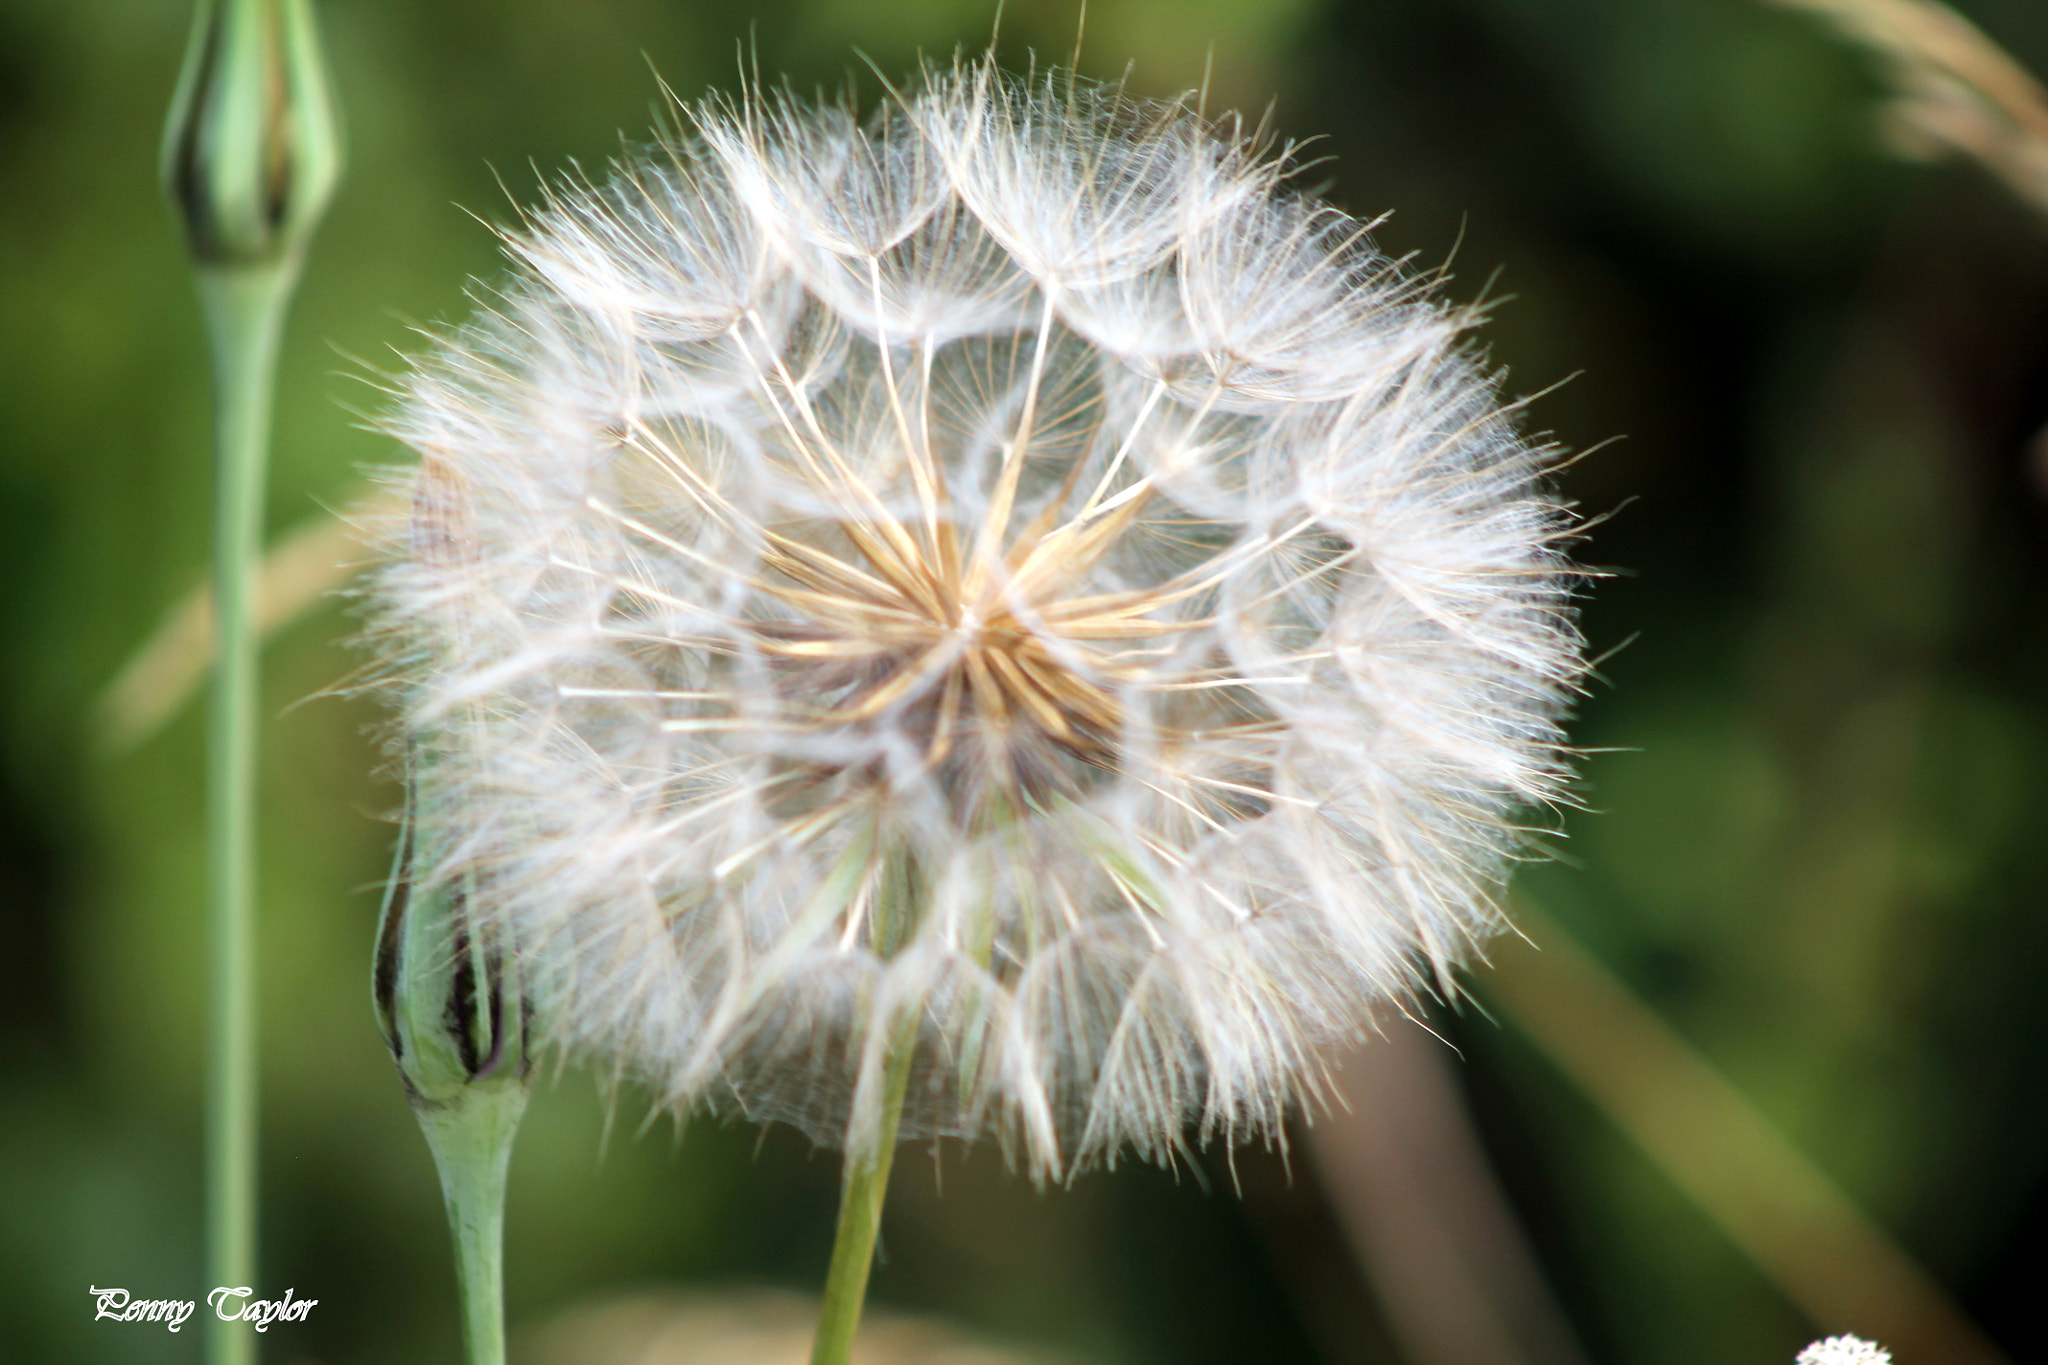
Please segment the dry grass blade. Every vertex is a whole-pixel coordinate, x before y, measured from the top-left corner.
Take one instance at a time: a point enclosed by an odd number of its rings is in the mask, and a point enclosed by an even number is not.
[[[1378,1296],[1408,1365],[1586,1365],[1586,1359],[1495,1174],[1452,1065],[1453,1050],[1417,1022],[1390,1009],[1380,1011],[1380,1033],[1346,1054],[1335,1069],[1335,1105],[1306,1129],[1306,1145],[1337,1220]]]
[[[140,745],[173,717],[197,690],[212,664],[214,647],[211,591],[202,583],[174,604],[153,633],[131,656],[95,702],[99,743],[106,752],[117,755]],[[387,496],[372,494],[339,513],[318,516],[285,533],[268,549],[257,572],[255,626],[263,639],[292,623],[329,593],[343,586],[365,565],[374,525],[394,510]]]
[[[1486,997],[1527,1035],[1824,1331],[1854,1330],[1887,1342],[1904,1361],[1939,1361],[1951,1365],[2007,1365],[2007,1358],[1930,1275],[1737,1089],[1610,972],[1526,898],[1518,898],[1516,917],[1541,950],[1510,939],[1485,977]]]
[[[1825,16],[1840,32],[1879,55],[1897,95],[1890,111],[1889,130],[1898,149],[1913,156],[1958,152],[1979,161],[2039,212],[2048,216],[2048,93],[2031,73],[1959,13],[1933,0],[1769,0],[1773,3]]]

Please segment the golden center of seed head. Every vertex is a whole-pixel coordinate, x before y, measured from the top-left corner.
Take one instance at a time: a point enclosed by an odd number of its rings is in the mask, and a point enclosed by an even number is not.
[[[946,462],[933,450],[926,416],[913,414],[884,350],[881,363],[895,426],[897,461],[877,476],[875,462],[853,460],[820,417],[805,386],[777,363],[762,385],[782,438],[768,458],[837,512],[759,528],[757,566],[745,576],[756,603],[742,627],[773,666],[776,726],[785,735],[890,737],[906,741],[964,819],[1039,804],[1049,796],[1076,795],[1116,768],[1128,688],[1158,683],[1159,638],[1207,624],[1178,609],[1214,587],[1215,573],[1203,569],[1136,590],[1088,591],[1088,579],[1149,505],[1150,480],[1129,477],[1121,454],[1087,486],[1079,459],[1032,513],[1018,508],[1027,465],[1032,465],[1043,354],[1036,356],[1025,402],[991,486],[969,514],[949,495]],[[739,516],[674,431],[631,418],[618,431],[621,443],[649,457],[665,488],[717,522],[734,525]],[[808,806],[824,783],[892,781],[879,759],[861,763],[789,759],[792,802]],[[664,547],[698,557],[662,533],[622,516],[628,528]]]
[[[1062,758],[1090,768],[1111,769],[1123,711],[1115,689],[1139,676],[1142,640],[1182,627],[1150,618],[1161,599],[1145,591],[1074,596],[1069,590],[1136,513],[1138,498],[1091,531],[1026,528],[1007,555],[977,557],[953,524],[940,521],[923,528],[869,519],[842,521],[833,529],[858,553],[858,565],[801,538],[774,536],[766,560],[776,579],[769,593],[789,614],[755,628],[763,648],[783,664],[785,699],[806,722],[821,728],[892,726],[921,752],[927,772],[971,765],[989,781],[1031,798],[1066,784],[1051,771]]]
[[[1102,593],[1081,590],[1091,571],[1140,515],[1148,499],[1142,486],[1111,497],[1107,483],[1075,502],[1077,470],[1023,525],[1012,525],[1030,441],[1028,410],[985,504],[966,525],[949,499],[942,465],[904,426],[905,472],[917,509],[900,517],[829,448],[801,443],[797,461],[844,505],[845,514],[824,526],[770,533],[763,551],[764,597],[774,603],[774,617],[753,627],[760,647],[782,665],[784,703],[792,719],[821,731],[890,729],[910,742],[965,812],[982,810],[991,799],[1013,809],[1087,784],[1089,771],[1112,771],[1124,718],[1119,689],[1141,678],[1154,658],[1143,642],[1192,624],[1161,619],[1161,610],[1187,594],[1171,588]]]

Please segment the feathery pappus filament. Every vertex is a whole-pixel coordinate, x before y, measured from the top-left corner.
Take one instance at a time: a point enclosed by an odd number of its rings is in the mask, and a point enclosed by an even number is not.
[[[1428,987],[1502,923],[1495,899],[1521,806],[1554,798],[1564,775],[1558,718],[1583,665],[1568,610],[1567,516],[1540,484],[1546,454],[1525,441],[1460,336],[1471,320],[1370,244],[1365,225],[1286,186],[1287,159],[1179,104],[1148,104],[1061,72],[1018,79],[965,59],[930,71],[871,118],[774,95],[689,109],[687,126],[592,182],[560,186],[508,242],[517,267],[490,308],[416,361],[388,426],[419,453],[410,518],[374,591],[375,630],[402,690],[406,740],[432,751],[447,875],[483,867],[561,1047],[649,1084],[664,1101],[787,1122],[835,1145],[876,1141],[887,1058],[906,1055],[904,1135],[997,1135],[1044,1177],[1131,1149],[1166,1158],[1186,1139],[1262,1134],[1319,1085],[1318,1047],[1359,1030],[1373,1002]]]

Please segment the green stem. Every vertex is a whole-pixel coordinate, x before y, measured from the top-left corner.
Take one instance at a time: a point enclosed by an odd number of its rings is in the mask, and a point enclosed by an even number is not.
[[[841,1206],[811,1365],[847,1365],[863,1308],[896,1142],[896,1136],[907,1087],[916,1034],[915,1027],[899,1029],[884,1063],[882,1117],[871,1146],[865,1151],[848,1150],[842,1184]]]
[[[201,269],[199,279],[213,357],[216,433],[213,593],[216,649],[208,754],[207,825],[209,982],[212,1007],[208,1038],[207,1147],[207,1262],[210,1286],[253,1287],[256,1255],[257,1073],[254,937],[254,884],[257,640],[253,622],[254,572],[261,550],[266,462],[278,342],[294,272],[287,264]],[[251,1365],[256,1341],[246,1325],[209,1317],[207,1356],[212,1365]]]
[[[440,1178],[454,1244],[463,1317],[463,1330],[467,1365],[505,1365],[505,1341],[503,1299],[503,1220],[510,1154],[529,1094],[524,1084],[467,1096],[443,1108],[421,1104],[415,1109],[432,1151]]]

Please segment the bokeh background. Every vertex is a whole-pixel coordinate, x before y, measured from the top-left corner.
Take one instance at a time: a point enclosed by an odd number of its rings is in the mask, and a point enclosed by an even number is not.
[[[1081,66],[1157,95],[1197,84],[1329,157],[1305,175],[1425,267],[1451,261],[1453,298],[1499,298],[1482,338],[1541,428],[1585,456],[1561,480],[1589,517],[1587,633],[1607,659],[1579,715],[1586,810],[1561,813],[1524,890],[1896,1238],[2017,1359],[2040,1358],[2048,1197],[2048,223],[1973,164],[1905,164],[1879,140],[1875,68],[1812,20],[1748,0],[1092,0]],[[200,573],[206,545],[208,418],[201,332],[179,237],[155,187],[154,153],[190,14],[184,0],[0,0],[0,1361],[196,1361],[198,1333],[92,1322],[88,1284],[199,1297],[200,711],[117,753],[98,698]],[[464,279],[497,271],[491,232],[552,168],[598,165],[649,126],[659,75],[686,97],[734,85],[743,54],[798,86],[877,88],[854,49],[891,74],[990,32],[983,0],[322,0],[352,151],[345,185],[311,255],[285,352],[270,514],[280,533],[358,497],[363,469],[397,453],[359,424],[411,326],[462,316]],[[264,1285],[321,1300],[307,1324],[269,1334],[270,1362],[426,1362],[458,1358],[451,1275],[433,1171],[371,1023],[366,969],[396,790],[377,770],[370,704],[325,695],[353,667],[345,603],[329,599],[282,630],[267,655],[262,858]],[[1128,1167],[1038,1194],[987,1153],[904,1156],[874,1296],[1089,1365],[1428,1364],[1301,1144],[1295,1153],[1212,1153],[1175,1173]],[[1470,1001],[1436,1016],[1456,1082],[1579,1351],[1594,1365],[1787,1362],[1816,1326],[1506,1008],[1477,968]],[[543,1080],[514,1162],[508,1256],[514,1327],[626,1286],[813,1286],[827,1259],[837,1162],[784,1133],[643,1121],[630,1094],[610,1114],[575,1072]],[[1065,0],[1010,0],[1000,41],[1014,61],[1073,49],[1078,8]],[[2048,9],[2035,0],[1964,0],[1961,8],[2035,71],[2048,69]]]

